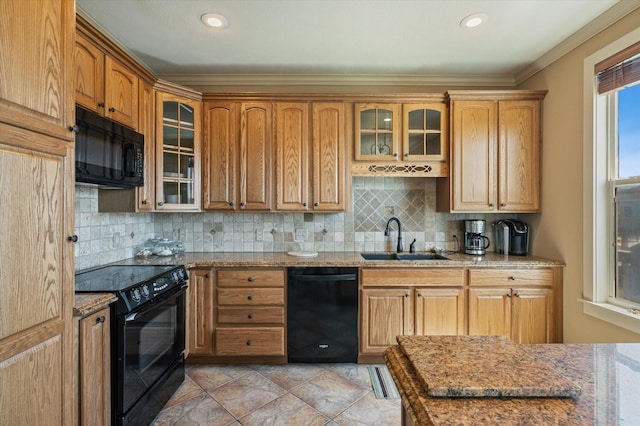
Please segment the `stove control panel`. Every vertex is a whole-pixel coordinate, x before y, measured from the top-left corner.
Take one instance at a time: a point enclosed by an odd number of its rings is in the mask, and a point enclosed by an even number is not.
[[[136,284],[123,291],[119,292],[119,297],[126,306],[126,310],[130,311],[160,295],[170,290],[183,284],[188,278],[186,270],[182,265],[161,274],[148,281]]]

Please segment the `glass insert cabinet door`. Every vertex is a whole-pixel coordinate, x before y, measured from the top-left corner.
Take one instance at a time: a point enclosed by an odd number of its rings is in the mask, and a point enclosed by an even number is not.
[[[413,161],[442,161],[446,159],[447,123],[447,110],[445,104],[433,103],[428,104],[407,104],[403,105],[403,121],[404,125],[403,138],[403,154],[404,160]]]
[[[157,207],[164,210],[173,209],[178,210],[200,208],[200,182],[199,178],[200,170],[200,110],[199,103],[181,99],[165,94],[160,94],[157,108],[157,112],[162,115],[158,121],[158,160],[157,171],[158,181]]]
[[[395,104],[355,104],[355,125],[356,135],[355,160],[382,160],[387,161],[400,159],[399,146],[399,134],[400,130],[399,109],[399,105]]]

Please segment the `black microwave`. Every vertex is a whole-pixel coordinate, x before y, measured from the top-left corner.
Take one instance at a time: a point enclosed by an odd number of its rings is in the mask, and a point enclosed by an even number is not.
[[[94,184],[106,187],[123,188],[131,188],[144,185],[144,136],[120,124],[76,105],[76,118],[77,132],[75,138],[75,148],[76,182]]]

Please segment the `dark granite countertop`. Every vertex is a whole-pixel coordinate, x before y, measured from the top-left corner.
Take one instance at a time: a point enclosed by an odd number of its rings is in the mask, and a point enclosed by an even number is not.
[[[560,267],[565,265],[562,261],[533,256],[506,256],[488,252],[485,256],[474,256],[456,253],[452,254],[444,254],[447,260],[366,260],[357,252],[321,252],[315,257],[297,257],[291,256],[284,252],[259,252],[215,253],[193,252],[180,255],[164,257],[154,256],[147,258],[131,258],[116,263],[119,264],[154,264],[158,265],[175,264],[183,264],[187,267],[257,267],[318,266],[328,265],[338,266],[373,267],[413,267],[435,267],[516,268]]]
[[[635,400],[640,379],[640,344],[538,344],[536,345],[517,345],[528,353],[534,361],[543,363],[581,388],[580,395],[569,398],[515,398],[511,397],[493,398],[446,398],[429,396],[416,369],[399,345],[388,348],[385,354],[385,360],[401,395],[409,417],[415,425],[443,425],[447,424],[468,425],[490,424],[513,425],[533,424],[538,425],[581,425],[640,424],[640,408]],[[503,375],[499,368],[489,373],[496,386],[500,386]],[[460,350],[464,351],[465,342],[460,341]],[[486,356],[491,356],[491,352],[487,352]]]

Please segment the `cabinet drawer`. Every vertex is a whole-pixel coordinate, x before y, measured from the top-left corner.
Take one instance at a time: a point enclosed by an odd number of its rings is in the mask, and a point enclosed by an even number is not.
[[[284,288],[218,288],[218,305],[284,305]]]
[[[553,271],[550,269],[469,269],[469,285],[474,286],[519,286],[523,285],[546,286],[551,286],[553,283]]]
[[[262,287],[284,287],[285,279],[285,271],[282,269],[224,269],[218,271],[217,280],[218,287],[247,287],[251,286]]]
[[[218,328],[216,331],[216,354],[219,355],[285,355],[285,348],[284,327],[258,327],[254,328]]]
[[[224,306],[217,309],[217,323],[222,324],[285,324],[285,318],[284,307],[257,307],[234,307]]]
[[[407,268],[383,268],[379,269],[362,269],[362,286],[409,286],[413,285],[430,286],[464,286],[464,269],[447,269],[425,268],[421,269]]]

